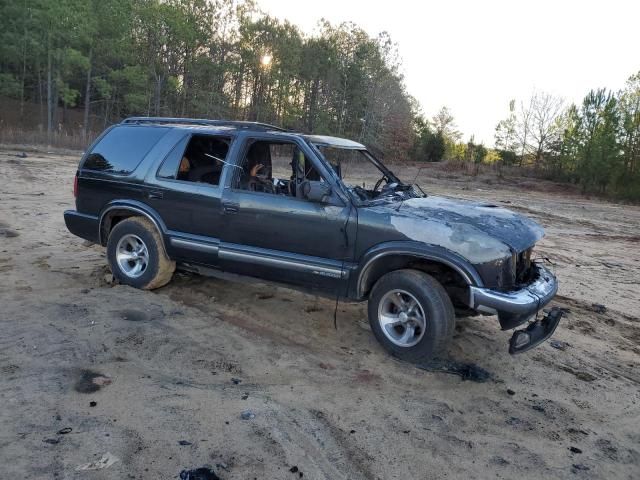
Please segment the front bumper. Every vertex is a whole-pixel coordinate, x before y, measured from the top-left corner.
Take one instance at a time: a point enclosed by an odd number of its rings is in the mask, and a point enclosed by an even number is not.
[[[533,268],[537,270],[533,273],[535,280],[522,289],[509,292],[504,292],[478,287],[470,287],[471,295],[471,307],[475,310],[486,313],[497,314],[503,330],[512,329],[524,323],[551,301],[558,291],[558,282],[554,275],[542,265],[534,264]]]

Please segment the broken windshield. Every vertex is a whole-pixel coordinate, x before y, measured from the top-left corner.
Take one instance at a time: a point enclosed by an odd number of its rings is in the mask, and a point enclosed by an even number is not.
[[[367,201],[383,197],[387,199],[401,200],[407,197],[406,191],[409,196],[416,196],[411,186],[405,184],[396,177],[392,172],[365,149],[349,148],[342,148],[338,146],[315,144],[316,147],[340,177],[349,190],[362,201]]]

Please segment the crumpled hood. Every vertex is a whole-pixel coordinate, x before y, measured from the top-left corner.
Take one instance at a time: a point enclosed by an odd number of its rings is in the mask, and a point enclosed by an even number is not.
[[[529,218],[506,209],[489,204],[460,200],[449,199],[444,197],[429,196],[424,198],[417,198],[406,200],[397,212],[398,204],[391,205],[387,204],[369,207],[377,213],[391,215],[390,220],[395,229],[410,239],[443,247],[458,253],[474,263],[483,263],[510,255],[512,251],[520,252],[532,246],[545,235],[541,226]]]

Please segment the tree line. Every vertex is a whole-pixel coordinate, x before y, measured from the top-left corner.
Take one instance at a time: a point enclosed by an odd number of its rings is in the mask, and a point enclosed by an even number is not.
[[[435,162],[443,159],[474,164],[495,163],[498,167],[517,166],[530,169],[545,177],[579,184],[583,190],[640,200],[640,72],[630,78],[622,91],[592,90],[580,105],[568,105],[562,99],[538,91],[527,102],[510,101],[507,117],[496,126],[495,148],[488,148],[471,138],[464,142],[451,113],[445,106],[431,120],[424,117],[417,102],[405,90],[397,48],[385,32],[373,38],[352,22],[335,25],[322,20],[313,36],[304,33],[293,24],[268,16],[251,0],[18,0],[0,3],[0,97],[18,99],[22,119],[26,105],[39,104],[41,128],[50,135],[61,127],[79,130],[87,140],[112,123],[130,115],[220,118],[266,122],[306,132],[344,136],[363,142],[388,161],[407,160]],[[70,109],[83,111],[82,121],[70,126],[65,113]]]
[[[56,129],[60,109],[82,108],[84,112],[83,132],[98,131],[128,115],[180,116],[234,119],[267,122],[308,132],[342,135],[365,142],[392,159],[404,157],[412,146],[415,102],[405,91],[396,48],[386,32],[373,39],[352,22],[335,26],[323,20],[316,35],[306,36],[296,26],[261,13],[257,4],[247,0],[18,0],[14,2],[2,2],[0,9],[0,95],[21,100],[39,104],[43,113],[42,126],[50,133]]]
[[[584,193],[604,193],[628,199],[640,200],[640,71],[628,79],[624,88],[616,93],[603,88],[589,91],[580,105],[568,104],[561,98],[542,92],[534,93],[527,102],[521,102],[517,107],[514,99],[509,103],[509,115],[496,126],[495,143],[498,161],[503,165],[527,165],[553,179],[572,182],[579,185]]]

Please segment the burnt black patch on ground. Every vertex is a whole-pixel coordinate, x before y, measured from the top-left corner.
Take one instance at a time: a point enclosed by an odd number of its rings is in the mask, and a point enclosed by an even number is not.
[[[81,370],[80,375],[73,389],[79,393],[94,393],[101,389],[102,387],[111,383],[111,379],[103,374],[89,370]]]
[[[9,238],[14,238],[18,236],[20,235],[15,231],[9,228],[9,226],[1,222],[0,223],[0,237]]]
[[[207,467],[196,468],[198,469],[187,470],[183,470],[178,477],[182,480],[220,480],[220,478],[216,475],[214,471]]]
[[[427,363],[419,364],[415,365],[420,369],[431,372],[437,372],[451,374],[460,376],[463,380],[467,380],[475,382],[483,383],[492,378],[491,373],[476,364],[459,362],[454,360],[446,360],[436,359]]]
[[[125,309],[118,312],[121,319],[134,322],[142,322],[148,320],[149,316],[144,312],[139,310],[129,309]]]

